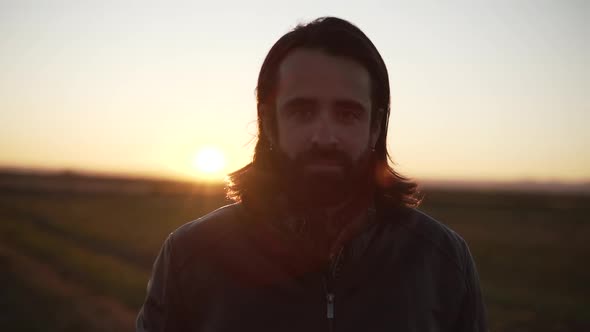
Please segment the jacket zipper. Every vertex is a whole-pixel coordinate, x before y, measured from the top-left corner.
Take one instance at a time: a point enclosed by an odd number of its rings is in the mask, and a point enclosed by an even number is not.
[[[344,247],[341,247],[338,252],[335,258],[333,257],[331,258],[329,268],[326,274],[323,278],[326,298],[326,317],[328,321],[328,331],[333,332],[333,327],[335,315],[335,299],[334,284],[338,276],[339,270],[340,268],[341,258]]]

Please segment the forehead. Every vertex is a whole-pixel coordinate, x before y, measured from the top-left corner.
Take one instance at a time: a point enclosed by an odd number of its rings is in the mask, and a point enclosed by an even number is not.
[[[339,56],[334,56],[320,50],[306,49],[297,49],[288,55],[282,62],[278,70],[279,78],[277,96],[278,102],[295,97],[349,99],[353,99],[365,104],[370,102],[370,76],[368,72],[362,65],[350,58]]]

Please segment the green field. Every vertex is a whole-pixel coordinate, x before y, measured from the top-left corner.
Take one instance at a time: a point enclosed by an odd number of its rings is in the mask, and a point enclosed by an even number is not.
[[[134,181],[136,190],[128,190],[129,183],[114,183],[107,187],[85,191],[78,186],[59,186],[62,180],[54,178],[51,186],[34,184],[43,181],[33,178],[0,187],[0,266],[3,272],[0,281],[4,285],[0,299],[0,331],[112,331],[129,329],[143,300],[151,265],[165,237],[178,226],[226,203],[220,190],[213,188],[192,190],[167,184],[140,186]],[[590,331],[590,242],[590,195],[494,192],[488,191],[443,191],[431,190],[425,192],[425,199],[421,209],[454,229],[468,241],[478,266],[492,331]]]

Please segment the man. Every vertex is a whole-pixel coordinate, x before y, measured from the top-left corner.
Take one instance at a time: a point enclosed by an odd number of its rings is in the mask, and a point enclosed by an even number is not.
[[[477,274],[467,245],[455,232],[415,209],[419,202],[415,184],[396,173],[389,164],[386,142],[390,94],[386,67],[375,46],[357,27],[342,19],[326,17],[296,28],[279,39],[267,55],[259,75],[257,93],[259,137],[252,162],[232,175],[228,194],[238,202],[217,210],[174,231],[166,240],[154,265],[146,299],[137,319],[137,331],[485,331],[487,327]]]

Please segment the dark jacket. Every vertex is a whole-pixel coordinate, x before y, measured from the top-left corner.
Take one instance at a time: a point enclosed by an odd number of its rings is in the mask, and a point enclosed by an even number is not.
[[[241,204],[233,204],[219,209],[174,231],[166,240],[154,264],[145,302],[137,318],[137,331],[193,331],[206,332],[245,331],[452,331],[487,331],[486,315],[474,262],[465,241],[451,229],[415,209],[378,209],[371,222],[327,264],[303,257],[290,247],[289,241],[270,224],[255,220]]]

